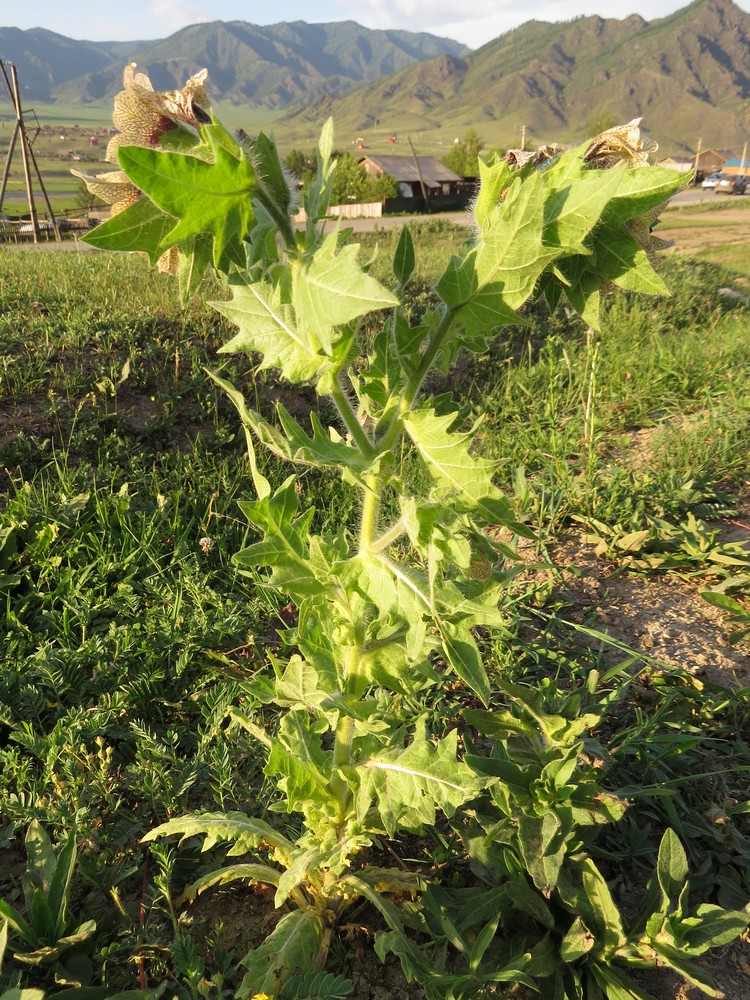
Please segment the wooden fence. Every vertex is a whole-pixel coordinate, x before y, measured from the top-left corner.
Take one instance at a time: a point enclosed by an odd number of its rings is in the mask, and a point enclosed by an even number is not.
[[[6,219],[0,219],[0,243],[34,243],[34,233],[32,224],[28,220]],[[59,219],[58,226],[62,239],[76,238],[91,229],[88,220],[75,220]],[[47,220],[38,222],[38,242],[47,242],[56,240],[54,228]]]

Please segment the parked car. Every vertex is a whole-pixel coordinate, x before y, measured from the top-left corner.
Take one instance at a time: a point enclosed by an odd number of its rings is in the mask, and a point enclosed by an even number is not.
[[[52,232],[54,228],[52,222],[46,220],[38,221],[38,233],[48,232]],[[34,228],[33,223],[29,222],[21,224],[18,230],[20,234],[29,234],[34,233]]]
[[[722,175],[719,180],[715,188],[715,193],[724,193],[741,195],[745,193],[747,184],[746,178],[741,175]]]
[[[701,188],[706,189],[711,189],[716,187],[719,180],[721,176],[721,172],[715,172],[705,177],[701,184]]]

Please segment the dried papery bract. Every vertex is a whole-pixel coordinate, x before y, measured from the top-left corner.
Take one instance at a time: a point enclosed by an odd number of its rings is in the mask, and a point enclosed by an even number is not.
[[[97,198],[110,207],[111,214],[115,215],[131,206],[142,196],[123,171],[119,170],[104,172],[93,175],[76,169],[71,169],[71,174],[84,182],[88,191]]]
[[[136,63],[131,63],[124,70],[123,89],[115,96],[113,122],[118,131],[109,141],[105,157],[108,162],[118,164],[119,149],[127,147],[164,148],[187,148],[197,146],[200,139],[199,126],[211,123],[210,106],[205,86],[208,72],[205,68],[192,76],[180,90],[160,92],[155,91],[146,73],[136,73]],[[141,190],[130,181],[126,173],[120,170],[92,175],[78,170],[72,170],[73,175],[81,178],[89,192],[110,207],[111,216],[115,216],[131,207],[143,197]],[[181,256],[177,247],[172,247],[160,254],[156,263],[159,271],[178,274]]]
[[[117,152],[121,146],[131,146],[160,147],[166,134],[178,128],[189,129],[197,143],[199,126],[210,122],[210,106],[205,87],[207,72],[206,68],[191,77],[180,91],[155,92],[147,74],[135,72],[136,63],[127,66],[124,72],[123,90],[116,95],[113,122],[118,131],[108,144],[106,158],[109,162],[118,163]]]
[[[510,165],[517,167],[523,167],[529,164],[535,166],[539,166],[548,161],[552,160],[564,151],[565,147],[555,143],[551,144],[545,144],[539,147],[535,150],[527,150],[518,148],[506,150],[505,159]]]
[[[623,126],[615,126],[601,133],[593,139],[584,155],[584,161],[593,163],[602,168],[624,165],[630,168],[648,166],[649,156],[658,150],[658,143],[642,134],[640,126],[642,118],[638,117]]]
[[[640,168],[648,166],[650,156],[658,151],[658,143],[642,134],[640,126],[642,118],[637,118],[622,126],[617,126],[603,132],[592,141],[584,157],[585,161],[594,163],[601,168]],[[673,245],[671,241],[666,241],[654,236],[652,230],[659,218],[665,206],[663,204],[655,207],[642,216],[628,221],[626,225],[628,230],[647,254],[652,264],[657,261],[659,253]]]

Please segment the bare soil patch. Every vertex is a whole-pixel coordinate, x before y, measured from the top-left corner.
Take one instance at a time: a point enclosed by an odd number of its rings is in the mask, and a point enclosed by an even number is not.
[[[697,213],[689,219],[695,224],[689,225],[686,215],[678,213],[666,213],[662,216],[656,234],[661,238],[674,241],[674,252],[687,253],[695,253],[728,243],[737,243],[746,240],[750,218],[750,211],[744,207],[719,207]]]
[[[5,448],[16,440],[22,431],[30,436],[43,437],[49,435],[50,429],[48,414],[49,406],[47,398],[35,400],[30,399],[22,402],[11,402],[0,405],[0,449]]]
[[[747,646],[729,646],[722,614],[703,600],[698,593],[706,584],[704,580],[682,579],[672,574],[644,576],[621,572],[595,555],[593,546],[570,538],[554,551],[554,562],[561,567],[574,567],[583,572],[581,577],[563,568],[561,575],[565,593],[571,603],[572,617],[581,620],[593,609],[595,620],[589,624],[666,670],[677,668],[716,684],[731,688],[744,688],[750,686],[750,650]],[[746,936],[727,947],[707,954],[698,962],[712,977],[727,1000],[750,1000],[750,939]],[[706,994],[668,970],[651,970],[637,975],[638,982],[658,1000],[696,1000]],[[750,551],[750,510],[745,510],[740,518],[721,522],[721,540],[746,542]]]
[[[746,646],[729,646],[723,615],[699,596],[699,591],[708,587],[707,579],[683,579],[673,574],[637,575],[620,571],[597,556],[592,545],[587,545],[576,538],[563,542],[554,552],[554,561],[560,567],[564,596],[570,601],[573,618],[581,621],[591,610],[596,620],[590,626],[665,668],[677,668],[729,688],[742,688],[750,685],[750,652]],[[742,521],[722,522],[722,540],[747,540],[750,549],[750,529]],[[567,567],[575,568],[578,572],[574,575]]]

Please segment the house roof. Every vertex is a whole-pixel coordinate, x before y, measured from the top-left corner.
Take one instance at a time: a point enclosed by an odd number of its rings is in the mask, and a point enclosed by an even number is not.
[[[708,148],[700,151],[693,159],[712,158],[717,159],[726,160],[727,156],[717,150],[712,148]]]
[[[367,162],[399,182],[411,182],[418,183],[420,179],[414,157],[408,156],[386,155],[370,155],[362,158],[359,163]],[[434,157],[421,156],[417,158],[424,183],[428,186],[434,186],[447,182],[456,182],[461,181],[462,177],[451,170]]]

